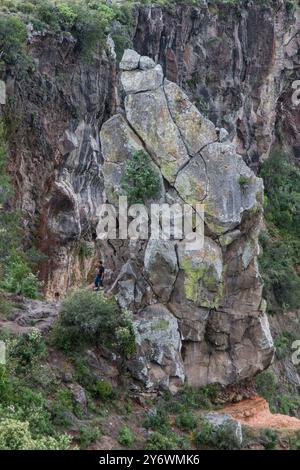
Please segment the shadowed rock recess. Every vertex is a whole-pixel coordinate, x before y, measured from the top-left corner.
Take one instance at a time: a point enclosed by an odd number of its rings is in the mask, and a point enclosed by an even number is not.
[[[226,385],[244,380],[267,368],[272,361],[274,350],[267,317],[264,310],[265,304],[262,298],[262,285],[257,266],[258,240],[262,219],[263,183],[246,165],[233,144],[227,141],[221,142],[224,133],[216,131],[214,124],[201,114],[178,85],[165,79],[161,67],[148,58],[139,56],[135,51],[126,50],[120,65],[121,81],[125,94],[123,109],[103,124],[100,134],[100,141],[104,161],[103,168],[105,194],[108,202],[115,204],[121,192],[121,179],[125,161],[137,150],[143,149],[148,155],[161,179],[161,188],[155,202],[187,203],[194,207],[197,202],[205,204],[205,241],[203,250],[189,252],[182,241],[122,241],[100,242],[106,264],[119,273],[113,287],[120,304],[133,312],[138,348],[136,355],[128,364],[132,376],[148,388],[166,387],[175,391],[184,381],[194,386],[217,382]]]

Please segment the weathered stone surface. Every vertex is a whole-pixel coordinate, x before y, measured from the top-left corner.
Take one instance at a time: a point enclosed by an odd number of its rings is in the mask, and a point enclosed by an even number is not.
[[[144,264],[145,273],[156,295],[165,303],[169,300],[178,271],[177,254],[176,256],[175,246],[168,241],[156,240],[149,240],[145,253]]]
[[[164,388],[178,385],[184,381],[184,373],[182,361],[180,353],[181,345],[180,335],[176,318],[172,315],[164,305],[160,304],[156,304],[148,307],[140,313],[139,318],[135,320],[134,325],[138,347],[138,352],[135,359],[130,362],[129,366],[133,376],[142,381],[147,388],[160,386]]]
[[[209,188],[209,180],[207,171],[205,163],[201,155],[199,154],[194,157],[191,160],[188,164],[183,170],[179,172],[174,185],[179,194],[185,202],[189,204],[193,207],[195,207],[197,203],[204,201],[208,194]]]
[[[187,147],[189,154],[194,156],[205,146],[210,143],[217,141],[217,135],[214,124],[202,115],[196,107],[191,102],[187,96],[179,86],[174,83],[167,81],[165,81],[164,89],[166,94],[167,100],[171,115],[179,129],[182,137]]]
[[[123,87],[126,94],[138,93],[148,91],[155,90],[161,86],[163,82],[163,73],[161,65],[156,65],[155,67],[147,70],[124,71],[121,76],[121,82]]]
[[[163,89],[159,88],[158,90],[134,95],[130,95],[126,97],[125,104],[127,119],[144,142],[146,147],[161,170],[163,176],[171,183],[173,183],[178,172],[182,165],[188,162],[189,157],[184,144],[182,140],[178,129],[174,123],[169,111],[165,95]]]
[[[134,50],[130,49],[126,49],[124,52],[122,59],[118,67],[122,70],[128,71],[133,70],[138,68],[140,59],[140,55]]]
[[[68,130],[66,130],[63,135],[61,139],[59,140],[58,145],[60,151],[63,156],[64,156],[70,153],[78,147],[78,142],[77,138],[75,134]]]
[[[241,222],[243,214],[247,211],[260,212],[263,199],[263,183],[261,179],[256,177],[243,161],[242,157],[236,154],[234,147],[229,144],[224,144],[217,143],[206,146],[201,153],[202,157],[205,162],[206,171],[209,176],[209,188],[207,197],[205,201],[205,220],[211,230],[216,233],[220,234],[236,228]],[[189,172],[188,165],[183,171]],[[190,197],[194,197],[192,192]]]
[[[5,105],[6,103],[6,85],[4,81],[0,80],[0,105]]]
[[[184,285],[186,298],[199,307],[204,307],[217,308],[219,304],[223,291],[223,268],[222,253],[220,247],[210,239],[206,237],[204,242],[204,246],[202,250],[192,251],[188,252],[185,248],[185,244],[180,243],[178,247],[179,268],[184,271]]]
[[[124,117],[120,114],[116,114],[107,121],[105,122],[100,131],[101,147],[102,152],[105,162],[116,163],[121,163],[127,160],[135,152],[143,149],[142,143],[138,137],[129,126]]]
[[[156,65],[154,61],[149,57],[145,56],[142,56],[140,59],[139,64],[139,68],[142,70],[146,70],[154,68]]]

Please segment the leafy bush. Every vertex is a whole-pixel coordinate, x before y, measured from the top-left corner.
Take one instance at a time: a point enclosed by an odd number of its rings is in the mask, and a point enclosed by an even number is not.
[[[26,27],[22,20],[15,16],[11,15],[7,16],[1,15],[0,20],[0,43],[1,59],[6,63],[10,65],[14,65],[19,64],[24,65],[28,65],[29,61],[26,51],[27,34]]]
[[[177,435],[171,432],[167,435],[156,431],[151,434],[147,440],[146,449],[149,450],[176,450],[182,448],[183,442]]]
[[[282,359],[288,355],[289,353],[290,355],[292,350],[291,348],[292,344],[296,339],[296,338],[292,333],[288,332],[283,332],[283,333],[276,337],[275,341],[274,342],[276,349],[276,355],[278,359]]]
[[[8,291],[34,299],[38,298],[39,281],[36,276],[32,273],[30,268],[27,262],[20,255],[12,254],[10,258],[6,262],[5,275],[4,279],[1,284],[2,288]]]
[[[148,156],[142,149],[133,154],[130,159],[126,163],[125,168],[121,180],[121,184],[124,195],[126,195],[130,204],[142,203],[158,194],[160,187],[160,181],[158,173],[154,169]]]
[[[113,394],[113,390],[112,385],[108,382],[104,380],[98,380],[95,385],[95,396],[103,400],[108,400],[106,399],[112,398]]]
[[[29,422],[23,422],[12,419],[4,419],[0,421],[0,449],[3,450],[70,450],[71,437],[66,435],[59,436],[56,438],[48,436],[48,437],[43,436],[37,439],[33,439],[29,429]]]
[[[145,418],[144,425],[146,428],[150,428],[154,430],[159,431],[162,433],[166,433],[169,432],[170,428],[167,415],[165,411],[161,409],[156,410],[156,409],[147,412]]]
[[[259,395],[266,399],[269,403],[270,404],[274,405],[274,398],[277,392],[277,388],[276,381],[274,373],[268,370],[257,375],[256,380],[256,388]]]
[[[293,450],[300,450],[300,431],[296,431],[294,435],[290,437],[289,441],[290,449]]]
[[[86,449],[94,442],[98,440],[101,436],[101,432],[99,428],[97,427],[92,427],[84,426],[80,428],[79,436],[80,448],[81,449]]]
[[[62,304],[58,321],[54,329],[54,340],[57,346],[62,349],[71,351],[87,345],[104,346],[117,349],[124,354],[123,345],[119,346],[117,343],[117,332],[119,328],[126,328],[130,329],[131,340],[134,342],[134,334],[132,326],[129,322],[128,318],[124,319],[124,317],[121,313],[118,305],[115,300],[108,300],[100,293],[93,292],[86,290],[79,290],[67,297]]]
[[[198,448],[203,446],[208,445],[214,444],[213,433],[214,433],[214,429],[211,423],[210,424],[207,420],[201,419],[200,422],[200,430],[197,434],[195,440],[195,442]]]
[[[266,451],[267,450],[274,450],[277,444],[278,439],[278,435],[277,432],[271,429],[266,429],[264,430],[263,430],[260,437],[261,437],[262,443]]]
[[[197,422],[195,416],[190,412],[185,412],[187,413],[183,413],[177,416],[176,421],[176,425],[180,428],[185,431],[192,431],[196,428]]]
[[[46,346],[43,338],[39,330],[35,329],[29,333],[26,333],[16,338],[10,342],[9,347],[9,351],[10,357],[18,361],[15,366],[15,370],[17,374],[21,373],[25,371],[27,372],[30,367],[31,369],[45,357],[46,350]]]
[[[127,447],[131,446],[134,442],[135,439],[134,436],[131,431],[127,426],[123,426],[120,430],[118,436],[118,442],[122,445]]]

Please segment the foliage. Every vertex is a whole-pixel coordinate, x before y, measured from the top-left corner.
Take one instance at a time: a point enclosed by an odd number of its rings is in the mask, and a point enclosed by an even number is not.
[[[123,426],[120,430],[118,436],[118,442],[122,445],[128,447],[133,445],[135,438],[133,434],[129,428],[127,427],[129,426]]]
[[[256,380],[256,387],[258,394],[264,398],[271,404],[272,404],[274,396],[277,392],[277,388],[275,376],[273,372],[269,370],[267,370],[257,375]]]
[[[260,435],[265,450],[274,450],[277,444],[278,439],[278,435],[276,431],[271,429],[266,429],[262,431],[261,436]]]
[[[232,450],[237,449],[238,445],[236,441],[235,434],[232,428],[230,423],[226,423],[226,422],[222,425],[215,428],[211,423],[203,418],[200,418],[200,430],[197,434],[195,440],[196,444],[198,448],[205,446],[221,450]]]
[[[1,15],[0,18],[0,60],[4,61],[6,64],[13,65],[20,65],[23,67],[29,65],[29,59],[26,53],[26,49],[27,35],[26,27],[22,20],[16,16],[12,15],[7,16]]]
[[[37,364],[45,357],[46,351],[46,346],[44,340],[39,330],[35,329],[30,332],[31,333],[26,333],[17,338],[15,338],[10,342],[9,349],[10,358],[16,360],[15,369],[17,374],[23,373],[25,371],[27,372],[29,368],[32,369]]]
[[[63,435],[56,438],[48,436],[48,437],[43,436],[37,439],[33,439],[32,435],[29,428],[29,423],[11,419],[2,419],[0,422],[0,449],[3,450],[70,450],[71,436]]]
[[[178,436],[174,432],[170,432],[166,435],[156,431],[151,434],[147,440],[146,449],[149,450],[176,450],[182,448],[184,445],[184,441]]]
[[[300,450],[300,431],[296,431],[294,435],[290,437],[289,441],[290,449],[293,450]]]
[[[154,169],[148,156],[143,150],[139,150],[132,155],[130,159],[126,162],[124,172],[121,179],[121,184],[123,192],[128,198],[130,204],[142,203],[158,194],[160,186],[160,182],[158,173]]]
[[[194,415],[190,412],[186,412],[179,414],[176,419],[176,425],[181,429],[185,431],[192,431],[196,428],[197,422],[197,421]]]
[[[99,428],[98,427],[86,426],[82,426],[80,429],[79,433],[79,437],[80,449],[86,449],[93,443],[98,440],[101,436],[101,432]]]
[[[112,385],[108,382],[104,380],[98,380],[95,385],[95,396],[103,400],[106,400],[112,398],[113,394],[113,390]]]
[[[25,259],[21,256],[13,253],[7,261],[6,259],[5,275],[1,285],[2,288],[10,292],[22,295],[34,299],[38,298],[39,282],[36,276],[32,273],[30,268],[28,264]]]
[[[213,435],[214,429],[211,423],[206,420],[202,419],[200,421],[200,430],[197,434],[195,440],[196,444],[198,448],[203,446],[212,444],[213,440]]]
[[[282,359],[288,355],[289,354],[291,354],[293,342],[297,339],[292,333],[285,331],[275,338],[274,345],[275,343],[276,351],[276,355],[278,359]]]
[[[165,410],[161,409],[155,410],[157,409],[153,409],[146,413],[145,422],[144,420],[144,425],[146,428],[150,428],[154,430],[159,431],[162,433],[168,433],[170,429],[170,424],[169,424],[167,415]]]
[[[127,345],[128,337],[125,345],[118,345],[118,332],[120,328],[129,329],[130,343],[134,341],[134,334],[132,325],[129,322],[128,318],[121,314],[119,307],[116,301],[107,299],[100,293],[93,292],[86,290],[80,290],[73,293],[66,298],[62,304],[58,321],[54,329],[54,340],[57,346],[62,349],[70,351],[75,350],[86,345],[103,346],[116,349],[122,354],[127,353]]]
[[[300,278],[295,267],[300,264],[300,241],[299,237],[300,229],[300,171],[288,162],[287,158],[279,148],[275,148],[268,160],[263,163],[260,173],[264,180],[266,194],[265,203],[265,213],[267,228],[267,233],[262,234],[261,241],[263,252],[260,258],[260,266],[265,286],[265,295],[269,303],[269,312],[275,312],[281,309],[294,308],[300,308]]]

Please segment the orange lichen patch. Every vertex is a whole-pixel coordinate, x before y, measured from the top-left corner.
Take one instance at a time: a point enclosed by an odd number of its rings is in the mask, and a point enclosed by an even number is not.
[[[260,428],[268,428],[292,430],[296,430],[300,429],[300,420],[296,418],[280,414],[272,414],[270,410],[269,405],[266,400],[258,396],[253,397],[242,401],[224,408],[220,412],[225,412],[231,415],[235,419],[239,420],[241,423],[251,427]]]

